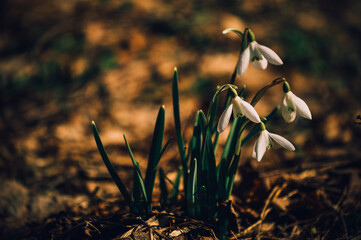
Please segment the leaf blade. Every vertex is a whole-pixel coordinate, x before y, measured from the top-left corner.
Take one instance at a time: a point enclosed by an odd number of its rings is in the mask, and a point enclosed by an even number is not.
[[[132,200],[130,195],[125,186],[121,180],[114,167],[110,161],[100,138],[98,130],[94,121],[92,123],[92,128],[94,137],[100,154],[103,160],[103,161],[107,168],[113,180],[122,194],[131,210],[132,211],[134,212],[134,203]]]

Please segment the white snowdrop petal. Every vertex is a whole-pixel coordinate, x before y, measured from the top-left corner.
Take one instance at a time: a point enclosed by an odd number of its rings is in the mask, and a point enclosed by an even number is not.
[[[261,160],[265,153],[268,145],[269,145],[269,138],[267,130],[263,130],[260,134],[257,145],[255,150],[256,152],[256,157],[257,161],[261,161]]]
[[[230,119],[232,112],[233,104],[230,104],[227,109],[223,112],[220,118],[217,126],[217,130],[219,133],[223,132],[226,128],[230,120]]]
[[[296,116],[296,107],[293,102],[291,98],[290,98],[288,93],[286,93],[282,101],[281,106],[281,112],[282,116],[287,123],[293,122],[295,120]],[[290,107],[292,109],[294,109],[294,111],[290,111]]]
[[[295,146],[294,148],[293,144],[283,137],[279,135],[273,133],[269,133],[270,138],[271,138],[284,148],[290,151],[295,151]]]
[[[240,98],[238,95],[236,98],[232,98],[233,110],[233,114],[234,118],[237,118],[239,116],[243,116],[244,114],[242,110],[241,105],[239,101],[236,99],[240,99]]]
[[[254,109],[252,105],[247,102],[243,100],[238,96],[235,99],[240,105],[243,113],[248,119],[255,123],[260,123],[261,121],[259,116],[255,109]]]
[[[258,142],[258,139],[257,139],[253,147],[252,153],[252,157],[255,158],[257,157],[256,150]]]
[[[271,49],[265,46],[258,44],[258,49],[260,52],[267,60],[269,62],[272,64],[277,65],[282,65],[283,63],[283,62],[279,56]]]
[[[237,74],[238,76],[242,76],[246,71],[248,67],[250,59],[250,47],[248,46],[240,55],[237,64]]]
[[[254,41],[249,44],[250,48],[250,61],[258,61],[262,59],[262,55],[258,49],[258,43],[255,41]]]
[[[254,67],[259,70],[265,70],[267,67],[268,63],[266,59],[262,56],[261,55],[262,59],[261,60],[255,61],[252,62],[253,67]]]
[[[295,95],[291,92],[289,92],[295,105],[296,105],[296,109],[299,114],[299,115],[303,117],[311,120],[312,118],[311,112],[310,111],[306,103],[300,98]]]

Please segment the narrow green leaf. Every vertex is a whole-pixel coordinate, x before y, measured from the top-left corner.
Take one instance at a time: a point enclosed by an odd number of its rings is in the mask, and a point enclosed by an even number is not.
[[[226,185],[226,175],[231,162],[236,150],[238,138],[239,138],[239,134],[245,118],[243,117],[241,118],[236,118],[233,123],[229,134],[222,154],[220,162],[217,169],[219,182],[218,192],[219,196],[222,200],[226,198],[226,191],[225,193]]]
[[[242,98],[244,94],[246,87],[246,85],[244,85],[241,89],[238,94],[238,96]]]
[[[179,150],[181,156],[181,160],[184,161],[184,159],[186,159],[184,144],[183,138],[181,130],[180,114],[179,103],[179,96],[178,77],[178,73],[176,68],[175,67],[174,71],[172,89],[173,105],[173,109],[175,125],[177,137],[178,144]]]
[[[116,172],[115,168],[114,167],[110,161],[108,157],[105,149],[100,138],[95,122],[93,120],[92,124],[92,128],[94,137],[100,154],[103,160],[103,161],[107,168],[113,180],[122,194],[126,201],[132,212],[134,212],[134,204],[128,191]]]
[[[214,154],[214,150],[212,142],[212,135],[209,128],[208,128],[206,136],[205,145],[206,143],[206,163],[207,183],[209,210],[208,208],[209,215],[212,219],[215,215],[215,211],[217,199],[218,198],[217,193],[217,182],[218,184],[217,174],[216,159]]]
[[[194,169],[193,171],[194,173],[192,177],[193,178],[192,182],[193,180],[192,187],[192,200],[193,198],[192,202],[194,203],[195,202],[195,198],[194,197],[197,190],[197,183],[196,185],[197,181],[197,159],[194,159]]]
[[[161,201],[160,201],[163,208],[168,205],[169,200],[168,199],[168,190],[165,179],[166,179],[166,177],[163,169],[161,168],[159,168],[159,178],[161,193]]]
[[[197,188],[197,159],[191,159],[190,167],[190,171],[188,181],[188,185],[187,189],[189,192],[187,195],[187,208],[188,214],[192,217],[196,217],[196,196],[195,196]]]
[[[136,210],[136,212],[135,213],[139,215],[143,214],[146,212],[147,206],[143,200],[142,199],[142,193],[138,177],[136,168],[134,168],[133,171],[133,197]]]
[[[226,179],[226,199],[224,200],[229,200],[231,194],[233,189],[235,176],[238,168],[238,164],[240,159],[240,153],[236,155],[235,155],[233,159],[232,163],[227,172]]]
[[[178,171],[176,178],[174,182],[172,191],[171,196],[171,204],[174,205],[175,205],[178,197],[179,191],[180,180],[182,175],[182,171],[184,171],[180,168]]]
[[[179,97],[178,76],[178,72],[176,67],[174,70],[174,72],[172,84],[172,92],[173,108],[173,112],[175,124],[175,128],[176,132],[179,151],[183,169],[183,180],[184,186],[186,186],[188,169],[187,162],[188,159],[186,155],[182,133],[180,117],[179,101]]]
[[[144,208],[143,203],[148,208],[147,211],[151,211],[148,207],[149,206],[148,199],[144,182],[141,173],[140,169],[139,164],[136,160],[125,136],[125,134],[123,134],[123,138],[124,138],[127,149],[133,164],[134,168],[134,173],[133,180],[134,178],[133,187],[133,195],[136,207],[137,205],[140,212],[140,206],[143,206],[142,208]],[[141,198],[142,194],[144,199]]]
[[[190,149],[189,149],[191,153],[191,159],[200,159],[201,149],[201,134],[200,111],[198,111],[196,115],[196,117],[193,130],[193,135],[191,139]]]
[[[201,188],[199,190],[199,201],[200,215],[199,217],[204,220],[208,219],[209,215],[209,209],[207,195],[207,190],[208,190],[206,186],[201,186]]]
[[[162,157],[165,151],[169,145],[172,139],[172,137],[170,137],[167,141],[163,147],[161,151],[161,153],[160,157]]]
[[[151,144],[147,167],[145,181],[145,187],[148,198],[148,203],[150,204],[151,202],[154,185],[157,170],[161,155],[163,138],[164,133],[165,117],[165,110],[164,106],[161,106],[159,110],[154,130],[153,135],[152,144]]]
[[[199,110],[199,122],[201,130],[203,137],[205,137],[207,124],[207,120],[205,115],[203,111],[201,110]]]

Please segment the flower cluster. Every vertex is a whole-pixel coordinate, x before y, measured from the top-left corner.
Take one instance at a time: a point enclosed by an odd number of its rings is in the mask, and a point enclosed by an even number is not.
[[[230,105],[225,109],[220,118],[217,127],[217,131],[220,133],[226,129],[233,111],[234,118],[241,117],[245,117],[255,123],[259,124],[261,130],[258,139],[255,143],[253,150],[253,157],[260,161],[264,155],[266,150],[272,147],[274,141],[284,148],[290,151],[295,151],[295,147],[288,140],[281,136],[267,131],[265,125],[260,118],[253,106],[239,97],[234,89],[231,88],[232,98]],[[282,65],[283,62],[279,56],[271,49],[256,42],[254,33],[250,29],[246,29],[243,33],[235,29],[225,29],[222,34],[234,32],[241,36],[245,47],[239,57],[235,70],[238,76],[242,76],[246,71],[250,62],[256,69],[263,70],[267,68],[268,62],[275,65]],[[287,123],[293,122],[296,118],[296,114],[307,119],[312,119],[311,113],[306,103],[290,91],[290,87],[288,82],[284,80],[283,86],[284,96],[281,103],[281,112],[282,116]]]

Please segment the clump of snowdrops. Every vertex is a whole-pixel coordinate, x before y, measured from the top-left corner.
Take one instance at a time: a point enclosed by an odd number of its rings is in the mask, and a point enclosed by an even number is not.
[[[172,183],[173,187],[170,195],[166,184],[167,179],[162,169],[158,169],[158,165],[164,151],[168,145],[169,141],[163,145],[163,140],[165,120],[165,106],[160,107],[154,130],[145,177],[143,175],[124,134],[125,143],[134,167],[133,172],[133,192],[129,192],[117,174],[107,155],[94,122],[92,122],[93,132],[98,149],[109,172],[133,213],[142,216],[152,211],[152,195],[157,172],[159,173],[162,203],[170,205],[179,204],[178,197],[180,183],[183,179],[184,210],[187,215],[194,218],[218,223],[218,236],[223,239],[226,237],[230,207],[230,198],[241,154],[242,147],[250,141],[253,137],[258,136],[253,147],[253,157],[260,162],[266,151],[276,143],[287,150],[295,151],[294,145],[282,136],[268,131],[266,127],[268,123],[280,109],[282,116],[287,123],[293,122],[298,116],[311,119],[311,113],[306,103],[292,92],[289,83],[283,78],[278,78],[272,81],[257,92],[251,101],[247,102],[243,97],[245,90],[245,86],[239,89],[234,83],[237,76],[241,77],[246,71],[251,62],[255,69],[265,70],[268,64],[283,65],[281,58],[271,49],[256,42],[254,33],[248,27],[242,32],[236,29],[225,29],[222,34],[235,33],[241,38],[241,48],[239,58],[229,83],[219,87],[210,102],[207,115],[200,109],[195,115],[193,134],[187,147],[183,138],[180,117],[179,93],[178,86],[178,73],[176,67],[174,70],[172,91],[175,127],[181,165],[176,178]],[[279,107],[275,107],[267,116],[259,116],[254,108],[268,90],[278,85],[283,85],[284,96]],[[220,159],[216,159],[215,154],[218,144],[219,136],[226,128],[231,125]],[[226,100],[223,106],[218,105],[220,94],[227,94]],[[223,112],[220,117],[216,116],[220,108]],[[244,136],[245,129],[249,129],[248,133]],[[234,119],[230,125],[232,114]]]

